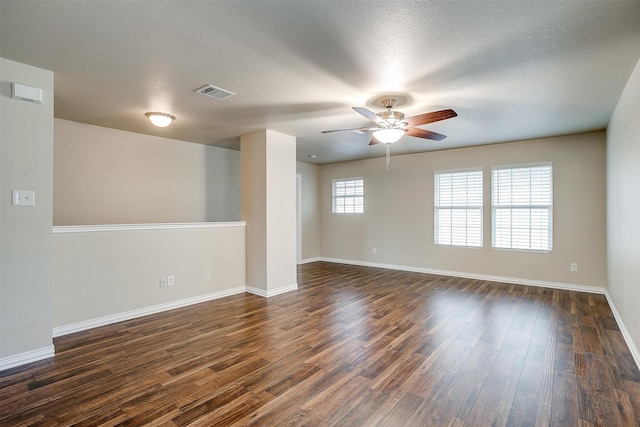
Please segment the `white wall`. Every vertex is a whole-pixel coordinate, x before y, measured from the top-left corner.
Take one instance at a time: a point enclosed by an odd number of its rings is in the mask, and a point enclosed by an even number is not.
[[[607,129],[607,229],[608,291],[628,332],[628,337],[634,342],[636,362],[640,363],[638,348],[640,344],[640,60],[634,70],[623,92]]]
[[[52,279],[52,240],[51,236],[52,214],[53,114],[53,73],[0,58],[0,275],[0,369],[53,354],[51,318]],[[43,104],[39,105],[11,98],[11,81],[43,89]],[[35,191],[36,206],[32,207],[17,207],[11,205],[13,189]]]
[[[53,217],[56,225],[155,223],[222,221],[240,220],[240,152],[232,150],[84,124],[60,119],[55,119],[54,166],[54,202]]]
[[[302,181],[302,261],[315,259],[320,257],[320,209],[319,205],[320,201],[320,166],[301,162],[297,162],[296,167],[296,172],[301,175]]]
[[[53,303],[53,326],[59,330],[72,332],[151,312],[158,307],[168,308],[185,301],[210,299],[245,290],[245,224],[240,222],[230,223],[202,223],[184,224],[177,228],[162,225],[132,226],[106,231],[101,227],[55,227],[53,236],[55,273]],[[175,286],[160,288],[159,278],[174,275]],[[207,270],[211,273],[209,279],[204,275]]]
[[[321,253],[324,258],[436,270],[444,272],[503,277],[560,284],[606,287],[605,220],[605,132],[585,134],[391,157],[390,169],[385,171],[385,159],[381,158],[325,165],[321,166]],[[491,248],[490,167],[553,161],[554,199],[554,242],[551,254],[522,251],[496,250]],[[484,247],[477,249],[434,245],[433,171],[462,169],[482,166],[484,173]],[[331,213],[331,179],[364,176],[365,196],[365,213],[361,215],[335,215]],[[579,272],[570,272],[570,262],[578,262]],[[371,253],[375,246],[377,254]]]

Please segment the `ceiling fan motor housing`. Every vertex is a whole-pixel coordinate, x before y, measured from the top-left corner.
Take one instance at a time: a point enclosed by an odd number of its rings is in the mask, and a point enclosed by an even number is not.
[[[405,116],[402,112],[391,110],[395,107],[397,100],[390,98],[381,100],[382,105],[388,110],[376,114],[385,122],[381,123],[386,127],[393,127],[400,126],[402,121],[404,120]]]
[[[389,110],[382,112],[376,114],[390,126],[398,125],[404,120],[405,116],[402,112],[396,111]]]

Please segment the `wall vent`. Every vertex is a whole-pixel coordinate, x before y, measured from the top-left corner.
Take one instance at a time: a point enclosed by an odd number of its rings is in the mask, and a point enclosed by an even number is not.
[[[235,95],[235,93],[216,87],[212,85],[206,85],[194,91],[197,93],[220,100],[222,100]]]

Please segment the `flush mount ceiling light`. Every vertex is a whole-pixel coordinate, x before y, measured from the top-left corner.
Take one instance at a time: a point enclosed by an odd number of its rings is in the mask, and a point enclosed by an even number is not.
[[[167,127],[175,120],[174,116],[166,113],[156,112],[149,112],[144,115],[148,117],[152,124],[158,127]]]

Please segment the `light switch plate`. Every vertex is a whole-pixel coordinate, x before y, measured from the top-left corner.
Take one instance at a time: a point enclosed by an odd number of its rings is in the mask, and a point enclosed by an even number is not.
[[[35,206],[35,192],[26,190],[12,190],[12,205],[17,206]]]

